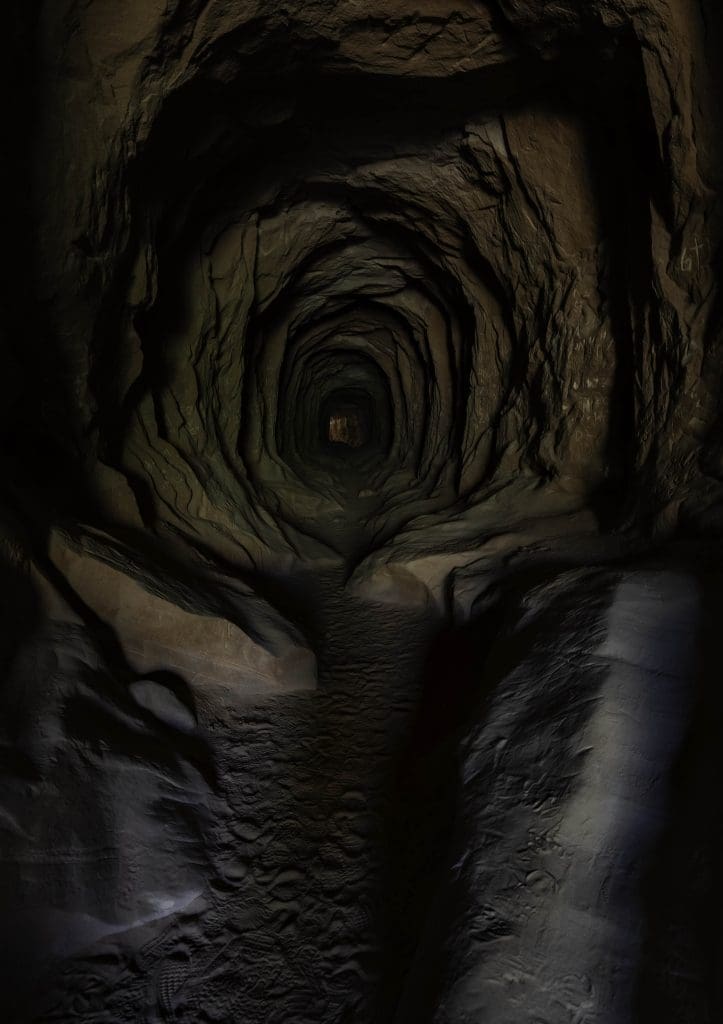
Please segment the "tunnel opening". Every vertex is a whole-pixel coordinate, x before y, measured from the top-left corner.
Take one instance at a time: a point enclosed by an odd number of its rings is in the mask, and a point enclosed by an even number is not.
[[[336,340],[331,347],[314,343],[306,355],[300,354],[295,383],[288,388],[282,387],[283,403],[279,410],[277,425],[280,454],[306,486],[330,486],[336,494],[346,494],[350,485],[354,491],[362,476],[368,475],[370,480],[391,471],[400,456],[396,439],[399,428],[398,413],[387,375],[376,359]]]
[[[567,308],[557,310],[565,337],[557,352],[554,330],[543,341],[557,353],[539,366],[528,345],[537,332],[533,312],[517,319],[512,309],[507,266],[481,243],[490,231],[507,231],[507,213],[493,203],[480,212],[480,230],[432,229],[435,219],[418,215],[425,202],[434,210],[435,196],[387,188],[358,170],[383,156],[385,131],[399,125],[400,101],[385,82],[370,78],[362,94],[324,76],[303,82],[295,117],[283,125],[229,122],[227,104],[242,80],[212,91],[224,141],[205,135],[210,99],[201,83],[176,100],[157,128],[149,153],[178,126],[175,103],[199,119],[199,162],[206,164],[214,189],[200,188],[189,203],[183,230],[169,232],[158,295],[165,299],[191,269],[170,252],[202,235],[215,288],[230,290],[221,307],[232,309],[232,255],[246,250],[245,202],[260,202],[258,280],[265,282],[256,301],[232,318],[219,345],[225,353],[207,371],[229,364],[243,394],[235,421],[222,407],[223,384],[209,389],[198,419],[212,420],[230,460],[218,469],[218,488],[232,490],[237,472],[252,481],[250,517],[256,525],[267,514],[325,542],[327,525],[340,497],[345,502],[362,466],[377,478],[366,487],[379,495],[380,520],[367,526],[375,544],[418,515],[447,508],[457,499],[498,478],[516,479],[520,467],[547,480],[574,477],[592,498],[602,486],[617,494],[622,486],[609,452],[627,429],[615,406],[607,423],[605,408],[613,388],[627,392],[629,375],[623,366],[615,385],[613,364],[590,331],[576,335],[574,303],[593,310],[595,275],[587,270]],[[558,226],[571,251],[593,252],[611,219],[596,214],[603,187],[617,202],[631,190],[628,177],[603,174],[605,154],[589,144],[586,111],[579,112],[566,83],[545,72],[533,104],[519,96],[519,110],[501,81],[494,86],[493,119],[457,85],[419,86],[427,115],[423,123],[405,124],[404,137],[410,149],[395,172],[413,181],[424,153],[433,153],[457,187],[456,168],[491,176],[504,125],[515,147],[533,124],[542,150],[559,159],[551,126],[566,125],[565,145],[588,170],[573,191],[582,224],[572,232],[567,213]],[[150,336],[181,327],[159,298],[157,312],[140,317],[148,353],[138,391],[164,392],[168,370],[183,366]],[[320,424],[319,409],[333,389],[352,386],[373,392],[373,413],[390,405],[384,441],[351,410]],[[553,382],[568,370],[554,363],[579,343],[593,360],[582,384],[582,358],[575,357],[572,412],[545,397],[557,394]],[[626,303],[622,286],[613,288],[605,327],[617,351]],[[155,419],[165,440],[172,435],[176,404],[158,397]],[[552,302],[540,281],[529,278],[529,311],[541,310]],[[273,187],[266,181],[268,167],[290,163],[299,168],[299,183],[282,171]],[[271,76],[256,84],[264,100],[288,84]],[[601,246],[600,277],[607,282],[616,263]],[[178,212],[164,200],[162,222],[173,224]],[[243,346],[235,344],[236,326],[246,317]],[[597,109],[598,97],[584,77],[583,91]],[[338,139],[347,139],[344,164],[337,164]],[[470,117],[477,134],[456,135]],[[356,115],[353,136],[348,139],[349,109]],[[518,423],[530,424],[513,444]],[[147,170],[146,153],[135,173]]]
[[[374,416],[372,398],[366,393],[359,390],[334,391],[323,404],[321,418],[322,443],[326,445],[329,452],[339,457],[366,449],[376,441],[373,428]]]
[[[369,442],[369,422],[362,409],[354,405],[343,405],[334,408],[329,412],[327,428],[327,440],[332,444],[339,444],[355,449],[363,447]]]

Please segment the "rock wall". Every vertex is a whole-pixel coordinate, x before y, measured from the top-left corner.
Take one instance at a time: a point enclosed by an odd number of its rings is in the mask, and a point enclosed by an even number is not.
[[[712,0],[559,0],[257,3],[250,0],[60,0],[10,7],[8,209],[0,550],[2,758],[0,917],[9,1021],[149,1022],[611,1024],[719,1019],[717,733],[722,717],[714,670],[723,511],[720,182],[723,175],[718,58],[723,17]]]

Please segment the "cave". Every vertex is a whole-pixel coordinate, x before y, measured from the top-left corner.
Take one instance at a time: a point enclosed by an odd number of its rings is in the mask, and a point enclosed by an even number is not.
[[[281,5],[205,0],[9,0],[5,246],[0,505],[0,947],[2,1024],[715,1024],[723,1019],[723,822],[719,802],[723,708],[714,642],[723,608],[723,375],[721,50],[723,13],[717,0],[570,0],[288,1]]]

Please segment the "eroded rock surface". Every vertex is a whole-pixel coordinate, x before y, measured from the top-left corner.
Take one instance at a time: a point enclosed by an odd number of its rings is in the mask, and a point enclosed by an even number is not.
[[[10,113],[9,212],[0,513],[1,691],[0,903],[5,1021],[70,1023],[417,1024],[712,1024],[720,1019],[720,700],[716,676],[722,517],[720,226],[720,13],[713,1],[597,0],[585,4],[490,0],[383,3],[58,0],[44,5],[11,4],[9,50],[19,99]]]

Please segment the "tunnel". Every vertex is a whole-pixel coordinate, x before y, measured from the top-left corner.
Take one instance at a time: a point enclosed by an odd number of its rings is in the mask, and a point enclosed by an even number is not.
[[[723,18],[714,0],[672,5],[660,0],[431,0],[427,3],[95,0],[28,4],[8,4],[7,206],[0,509],[0,955],[2,1024],[702,1024],[721,1021],[721,703],[717,664],[723,522],[720,47]]]

